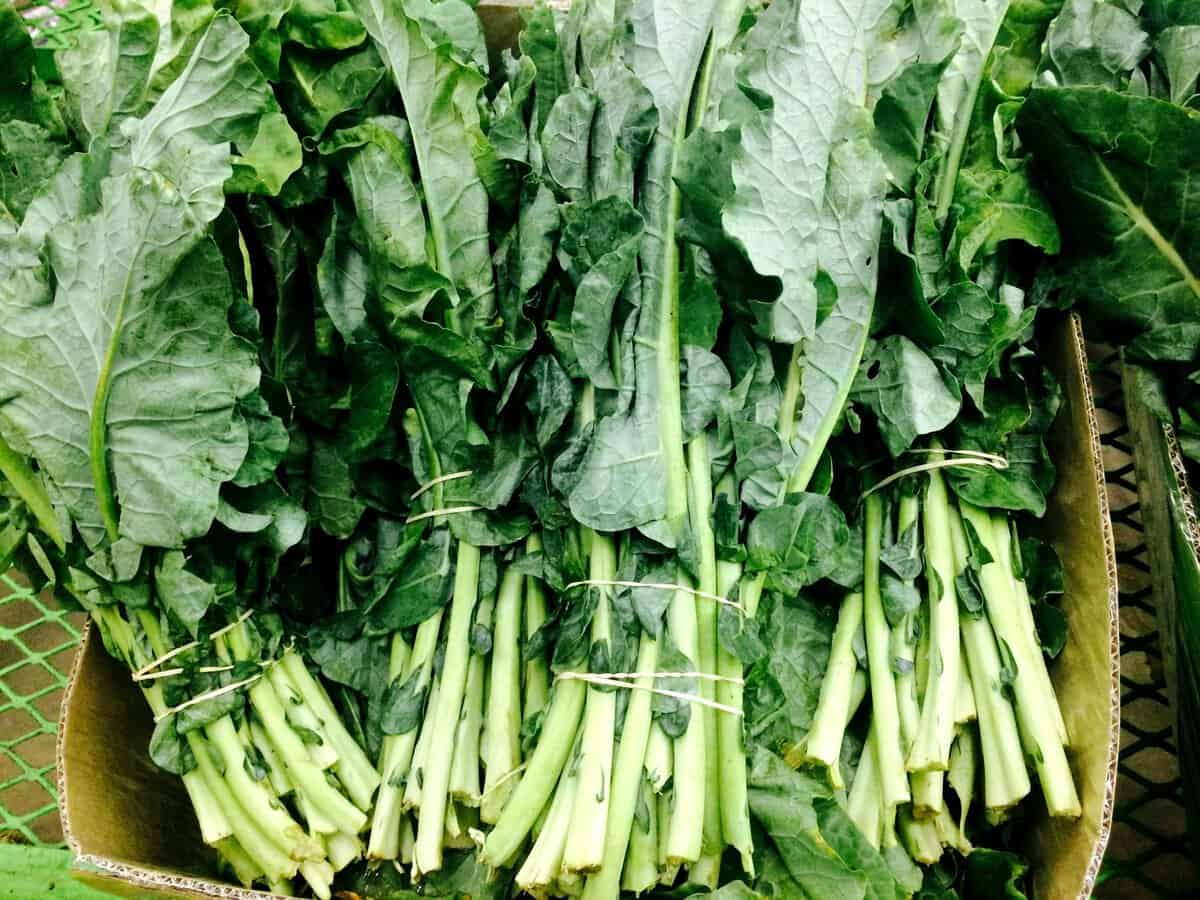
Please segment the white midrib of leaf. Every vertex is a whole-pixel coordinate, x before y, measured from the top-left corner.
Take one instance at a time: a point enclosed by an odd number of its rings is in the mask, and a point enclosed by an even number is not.
[[[667,504],[666,517],[674,529],[682,528],[687,515],[687,470],[683,452],[684,447],[680,395],[678,329],[678,248],[676,244],[676,225],[680,207],[679,188],[671,178],[668,204],[669,212],[663,239],[664,253],[656,355],[660,411],[660,441],[666,460],[667,486]],[[687,117],[685,112],[680,117],[672,152],[671,172],[675,170],[682,146]]]
[[[1163,234],[1140,205],[1134,202],[1113,174],[1099,153],[1091,151],[1097,166],[1106,183],[1120,201],[1134,228],[1144,233],[1167,262],[1177,273],[1195,297],[1200,301],[1200,282],[1175,247]]]
[[[436,257],[437,271],[455,284],[453,266],[448,249],[448,242],[445,223],[439,206],[431,201],[426,194],[425,204],[430,230],[432,234]],[[427,164],[431,154],[427,142],[429,137],[425,128],[409,128],[417,160],[417,172],[427,172]],[[406,76],[404,86],[398,85],[406,110],[412,109],[407,94],[408,81]],[[412,41],[411,29],[416,27],[406,20],[405,29],[409,32],[408,39]],[[427,183],[422,185],[427,191]]]
[[[1000,0],[1002,6],[997,9],[989,34],[983,35],[987,43],[980,42],[979,48],[981,55],[978,71],[973,73],[967,92],[954,118],[954,126],[944,164],[937,178],[935,216],[939,223],[944,222],[952,202],[957,176],[965,146],[982,77],[1009,5],[1008,0]]]
[[[393,36],[393,40],[404,42],[408,49],[402,70],[392,50],[392,40],[388,40],[388,17],[384,9],[382,0],[364,0],[364,2],[352,4],[364,19],[364,24],[385,61],[403,101],[404,108],[408,113],[409,129],[417,161],[418,173],[427,173],[431,152],[428,142],[429,136],[425,127],[415,127],[412,111],[421,109],[421,105],[412,103],[413,95],[410,73],[414,53],[433,54],[425,45],[419,31],[419,27],[400,12],[398,16],[400,27]],[[450,256],[445,222],[440,207],[428,197],[428,183],[423,183],[428,227],[433,238],[436,270],[455,285],[454,269]],[[363,10],[369,10],[371,21],[367,22],[362,15]]]
[[[105,530],[110,541],[115,541],[120,537],[117,504],[108,465],[107,410],[112,384],[112,372],[119,345],[136,265],[136,259],[127,267],[103,362],[98,372],[89,423],[89,454],[98,507]],[[136,246],[145,246],[149,240],[147,232],[150,223],[154,221],[153,214],[143,217],[143,232]]]

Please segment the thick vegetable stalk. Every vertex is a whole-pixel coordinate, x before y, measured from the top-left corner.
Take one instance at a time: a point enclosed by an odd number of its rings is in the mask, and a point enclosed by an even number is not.
[[[323,771],[311,761],[303,742],[287,722],[284,703],[269,679],[261,679],[250,687],[250,698],[256,714],[261,718],[270,747],[282,762],[290,787],[295,791],[297,800],[328,824],[329,830],[355,836],[367,826],[366,814],[331,785]],[[311,827],[313,815],[308,816]]]
[[[464,541],[459,541],[454,588],[446,639],[446,651],[441,673],[439,694],[430,727],[431,739],[421,786],[421,805],[413,863],[414,877],[441,869],[442,845],[456,727],[462,707],[470,648],[470,632],[478,596],[479,549]]]
[[[939,861],[943,853],[943,845],[933,820],[915,818],[910,807],[902,807],[897,814],[897,829],[902,845],[915,862],[925,865],[931,865]]]
[[[1013,531],[1003,517],[994,517],[995,533],[999,558],[1008,561],[1006,565],[1015,595],[1015,602],[1025,628],[1029,645],[1036,651],[1041,645],[1033,615],[1033,608],[1025,581],[1017,573],[1012,563],[1020,558],[1019,541],[1014,540]],[[1072,743],[1043,657],[1042,663],[1036,670],[1054,717],[1063,746],[1070,747]]]
[[[667,788],[673,776],[674,760],[672,742],[658,722],[652,722],[644,764],[647,776],[655,795],[662,794]]]
[[[549,694],[549,670],[545,655],[536,654],[524,664],[524,700],[521,712],[526,719],[544,710]],[[526,576],[524,586],[524,640],[531,640],[547,619],[545,590],[540,580],[533,576]],[[526,539],[526,551],[531,554],[541,551],[542,544],[539,532],[534,532]]]
[[[753,844],[747,795],[747,767],[742,717],[723,713],[715,716],[717,763],[717,771],[720,784],[720,817],[723,840],[739,853],[744,873],[754,877]],[[738,587],[738,614],[746,621],[754,618],[761,593],[761,582],[743,582],[739,588],[742,567],[739,563],[722,560],[717,565],[717,595],[727,598]],[[743,664],[737,656],[718,643],[716,650],[716,670],[720,680],[716,684],[715,698],[721,705],[741,710],[743,706]],[[729,502],[735,502],[735,482],[730,474],[718,483],[717,492]]]
[[[483,864],[500,869],[512,861],[553,793],[574,746],[587,695],[587,685],[581,679],[562,679],[553,686],[538,742],[506,807],[484,843],[480,856]],[[571,820],[571,812],[567,811],[567,822]]]
[[[612,773],[616,724],[616,695],[614,689],[592,685],[588,689],[579,754],[579,781],[568,830],[563,865],[568,872],[590,873],[600,868],[605,850],[604,845],[612,793]],[[616,552],[611,537],[596,533],[591,536],[590,578],[598,582],[610,582],[615,578],[617,565]],[[610,646],[612,632],[611,609],[612,587],[605,585],[593,589],[599,591],[599,602],[591,623],[592,645]]]
[[[1005,678],[996,639],[987,616],[981,610],[975,615],[963,615],[961,622],[964,650],[974,692],[984,776],[984,802],[988,809],[997,812],[1011,808],[1029,793],[1031,787],[1014,710],[1004,690]],[[951,521],[957,571],[964,572],[970,563],[970,550],[963,524],[957,510],[951,509]]]
[[[713,598],[719,590],[715,541],[712,524],[713,489],[707,435],[702,433],[688,443],[689,485],[689,507],[692,529],[699,551],[699,575],[697,586],[702,593],[695,598],[698,640],[695,660],[702,675],[716,674],[717,630],[717,603]],[[692,719],[699,717],[703,729],[704,749],[704,807],[701,856],[689,869],[689,882],[715,890],[720,876],[720,863],[724,844],[722,833],[720,766],[716,718],[717,712],[711,704],[716,698],[716,681],[702,677],[699,683],[700,695],[706,703],[692,706]]]
[[[916,674],[916,658],[918,639],[921,627],[921,608],[906,613],[892,628],[892,656],[895,661],[897,698],[904,752],[906,757],[919,729],[920,703]],[[920,534],[920,502],[916,493],[903,493],[900,498],[897,519],[897,537],[903,541],[912,529],[912,553],[919,560]]]
[[[652,4],[632,14],[635,46],[646,41],[656,48],[651,52],[633,52],[630,60],[633,71],[643,79],[658,110],[658,126],[644,159],[638,202],[644,223],[639,253],[641,300],[634,345],[637,391],[635,413],[656,426],[663,478],[663,523],[678,546],[684,538],[689,516],[689,480],[685,452],[680,371],[680,249],[678,229],[683,200],[675,176],[680,169],[685,139],[693,122],[691,105],[716,9],[714,0],[708,0],[688,10],[674,6],[655,9]],[[680,864],[697,862],[703,850],[707,736],[703,718],[694,708],[685,732],[674,741],[674,807],[670,828],[665,837],[668,861]],[[697,667],[700,663],[700,632],[695,595],[676,592],[667,611],[667,630],[677,649]],[[673,56],[671,77],[662,77],[662,52]]]
[[[694,704],[686,731],[674,740],[675,756],[672,793],[674,801],[670,828],[666,836],[667,858],[669,864],[685,864],[697,862],[702,850],[706,780],[705,755],[705,736],[702,719]],[[690,661],[698,659],[698,633],[695,596],[679,590],[674,596],[667,611],[668,629],[681,653]]]
[[[520,658],[522,607],[526,579],[511,567],[504,575],[500,585],[495,618],[490,678],[488,688],[486,723],[484,728],[485,746],[483,757],[485,777],[480,816],[484,823],[495,824],[515,786],[514,776],[520,764],[520,732],[522,720]]]
[[[852,646],[863,623],[863,594],[855,592],[847,595],[842,602],[834,632],[828,661],[811,727],[804,743],[804,759],[826,768],[831,785],[837,789],[844,787],[841,774],[840,754],[851,702],[853,683],[859,666]]]
[[[1011,556],[1001,556],[998,529],[1007,530],[1007,523],[992,517],[986,511],[964,501],[959,501],[964,523],[969,523],[993,560],[982,567],[979,577],[986,601],[988,617],[1001,647],[1005,647],[1015,663],[1015,672],[1012,679],[1018,721],[1025,743],[1030,747],[1049,813],[1057,817],[1078,817],[1082,811],[1054,710],[1053,694],[1047,694],[1048,675],[1044,674],[1045,662],[1039,646],[1034,645],[1021,617],[1011,569]]]
[[[484,697],[488,654],[472,647],[468,668],[462,708],[454,744],[449,796],[457,803],[466,807],[478,807],[481,802],[480,776]],[[491,631],[495,598],[489,594],[480,600],[475,618],[475,627]],[[512,689],[502,687],[502,693],[489,699],[489,708],[503,709]]]
[[[589,687],[583,678],[556,679],[550,691],[538,741],[498,820],[484,843],[480,856],[483,863],[496,869],[511,863],[531,830],[545,813],[553,792],[557,797],[567,776],[562,774],[570,754],[577,749],[588,725],[583,719],[587,708],[589,720],[596,719],[591,731],[600,735],[596,753],[603,753],[607,744],[607,761],[592,755],[592,803],[582,800],[586,813],[577,809],[574,795],[566,809],[559,803],[557,814],[563,817],[562,848],[557,852],[569,868],[570,831],[576,830],[576,862],[595,869],[599,864],[595,844],[602,842],[607,815],[610,787],[608,782],[615,722],[608,720],[606,732],[599,729],[608,713],[606,705],[611,699],[592,702],[592,694],[604,693]],[[589,579],[597,581],[613,581],[616,573],[616,554],[611,538],[582,528],[581,533],[589,558]],[[600,603],[590,624],[593,640],[610,641],[608,605],[611,601],[611,587],[600,587]],[[595,388],[590,382],[585,384],[578,403],[577,418],[581,428],[590,425],[595,419]],[[530,620],[545,619],[545,600],[540,584],[527,578],[526,597]],[[583,760],[572,761],[573,792],[582,796],[583,777],[576,777]],[[536,680],[548,677],[548,671],[538,666],[527,673]],[[532,551],[541,545],[535,537],[526,547]],[[544,823],[538,841],[546,830]],[[596,843],[587,845],[590,836]]]
[[[418,737],[418,728],[415,726],[403,734],[385,736],[382,747],[380,765],[382,781],[374,814],[368,846],[368,857],[375,859],[396,859],[400,849],[404,793]],[[407,684],[414,678],[413,687],[423,694],[429,688],[443,614],[439,609],[434,615],[418,626],[412,650],[403,669],[403,683]],[[405,643],[398,634],[393,640],[392,664],[405,654],[396,645]],[[393,681],[401,676],[393,675]]]
[[[582,895],[587,900],[619,900],[622,870],[625,866],[638,806],[646,786],[643,765],[650,733],[653,674],[658,668],[659,643],[644,631],[640,639],[636,670],[645,674],[636,681],[636,687],[631,693],[617,751],[611,786],[611,800],[602,850],[602,861],[598,870],[588,876]],[[644,843],[639,851],[645,853]]]
[[[884,826],[884,815],[886,804],[884,797],[883,775],[879,760],[880,743],[877,722],[873,716],[852,786],[847,799],[847,814],[871,845],[878,848],[881,843]]]
[[[652,889],[658,883],[658,822],[655,793],[649,780],[643,776],[621,881],[621,890],[639,895]]]
[[[555,789],[545,822],[537,838],[516,875],[516,883],[524,891],[536,897],[546,897],[551,892],[561,871],[567,833],[578,786],[577,768],[573,764],[564,773]]]
[[[863,599],[863,612],[873,713],[871,726],[874,731],[876,761],[885,813],[883,826],[889,831],[895,808],[910,799],[909,785],[905,772],[896,689],[890,655],[890,630],[885,616],[879,582],[883,507],[882,499],[876,494],[870,494],[865,500],[865,565]]]
[[[948,766],[950,749],[954,735],[955,707],[961,674],[961,645],[957,596],[954,582],[955,570],[947,488],[941,473],[934,469],[930,474],[923,515],[927,567],[926,576],[929,587],[929,612],[930,624],[929,663],[918,731],[907,759],[907,766],[910,772],[944,771]]]

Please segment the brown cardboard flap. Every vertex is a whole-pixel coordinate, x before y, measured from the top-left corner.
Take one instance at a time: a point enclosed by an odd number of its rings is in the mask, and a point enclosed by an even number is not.
[[[202,842],[193,810],[179,778],[161,770],[150,761],[147,750],[154,723],[148,707],[123,664],[108,656],[94,628],[89,623],[68,684],[58,733],[57,764],[59,804],[65,839],[81,865],[98,871],[80,873],[88,882],[112,873],[131,882],[164,887],[179,880],[181,874],[207,875],[214,870],[215,856]],[[194,893],[157,894],[136,891],[126,896],[200,896]]]
[[[1073,315],[1043,344],[1053,357],[1046,361],[1063,386],[1064,403],[1047,442],[1059,476],[1043,524],[1043,534],[1053,545],[1064,563],[1065,591],[1061,604],[1069,625],[1068,643],[1050,670],[1072,743],[1068,753],[1081,798],[1082,816],[1078,821],[1043,819],[1031,832],[1027,851],[1033,864],[1035,896],[1041,900],[1070,900],[1089,897],[1108,841],[1115,792],[1120,723],[1118,588],[1115,547],[1109,515],[1099,436],[1080,322]]]

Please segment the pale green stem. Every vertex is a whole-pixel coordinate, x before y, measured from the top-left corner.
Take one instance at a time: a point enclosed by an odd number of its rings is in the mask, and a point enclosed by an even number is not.
[[[561,871],[568,825],[570,821],[577,788],[578,778],[572,765],[563,775],[554,791],[545,823],[516,876],[516,883],[524,891],[536,897],[546,897]]]
[[[1029,644],[1036,653],[1040,650],[1041,643],[1037,633],[1030,596],[1025,581],[1017,577],[1012,563],[1019,553],[1019,543],[1014,540],[1005,516],[993,516],[993,526],[1000,558],[1009,575],[1015,598],[1015,603],[1025,627]],[[1042,664],[1037,668],[1037,674],[1043,685],[1043,690],[1055,719],[1061,741],[1065,747],[1070,747],[1070,739],[1056,694],[1043,658]]]
[[[881,842],[884,804],[878,757],[878,730],[873,719],[847,800],[847,814],[872,846],[878,848]]]
[[[743,734],[743,717],[722,713],[716,718],[721,788],[721,808],[722,830],[725,841],[738,852],[744,872],[752,878],[754,874],[753,843],[747,793],[747,765]],[[741,564],[721,562],[718,568],[718,586],[720,595],[725,596],[737,585],[740,613],[746,621],[752,621],[756,615],[763,582],[757,578],[741,582]],[[743,709],[742,663],[736,656],[719,647],[718,658],[718,674],[725,679],[717,683],[716,699],[722,704],[738,709]]]
[[[549,670],[544,654],[539,654],[525,663],[525,692],[522,713],[524,717],[534,716],[545,708],[549,694]],[[528,641],[544,623],[547,617],[547,607],[544,587],[539,579],[528,575],[525,580],[525,608],[524,637]],[[534,532],[526,540],[526,551],[531,554],[540,551],[542,547],[540,533]]]
[[[1030,792],[1031,788],[1015,711],[1004,689],[1001,660],[995,635],[987,616],[982,613],[962,618],[963,643],[976,705],[981,750],[984,766],[984,798],[987,809],[998,811],[1013,807]],[[950,517],[957,567],[964,571],[969,563],[969,544],[958,510],[952,508]]]
[[[323,737],[320,723],[315,713],[305,704],[303,699],[295,689],[285,670],[280,665],[273,665],[266,671],[266,679],[279,697],[283,700],[289,725],[302,729],[309,734],[317,736],[320,740],[305,742],[306,752],[313,764],[323,771],[333,768],[340,759],[332,743]]]
[[[909,800],[909,787],[904,768],[896,690],[890,656],[890,631],[884,613],[879,583],[882,530],[882,501],[878,494],[871,494],[865,500],[865,565],[863,599],[863,618],[866,639],[872,708],[872,727],[876,732],[879,776],[884,806],[888,811]]]
[[[481,820],[489,825],[496,822],[516,785],[516,779],[513,773],[520,764],[521,693],[520,674],[520,639],[522,592],[525,579],[511,567],[501,581],[496,611],[490,678],[487,702],[487,718],[484,734],[486,742],[483,758],[485,769],[484,791],[481,806]]]
[[[612,793],[612,774],[616,720],[616,692],[612,689],[589,685],[580,749],[578,786],[564,852],[563,867],[568,872],[590,873],[599,869],[602,861]],[[617,563],[616,552],[610,536],[593,532],[589,578],[600,583],[615,579]],[[611,640],[611,587],[599,587],[599,602],[591,623],[592,643],[608,644]]]
[[[424,718],[419,727],[419,733],[413,753],[410,773],[405,786],[403,807],[404,811],[413,810],[419,821],[419,812],[422,801],[425,770],[429,753],[429,748],[433,733],[432,723],[436,713],[440,692],[441,680],[440,675],[435,674],[431,685]]]
[[[485,655],[472,651],[469,659],[461,713],[452,750],[453,758],[450,782],[450,795],[459,806],[478,807],[481,801],[480,773],[481,763],[480,753],[484,712],[484,697],[487,663]],[[480,600],[475,621],[476,625],[491,629],[495,597],[490,595]],[[488,706],[500,706],[504,702],[493,695]]]
[[[508,803],[499,820],[486,839],[480,857],[482,863],[493,868],[503,868],[512,861],[548,801],[574,745],[586,698],[586,684],[581,679],[557,681],[552,691],[547,712],[537,744]]]
[[[901,807],[897,812],[897,823],[900,839],[905,849],[913,860],[922,865],[933,865],[939,861],[943,852],[943,847],[933,820],[915,818],[908,807]]]
[[[853,679],[858,667],[853,645],[863,621],[863,594],[851,593],[843,599],[834,632],[828,661],[811,727],[804,744],[804,758],[825,768],[835,789],[842,789],[839,759],[845,729]]]
[[[935,469],[931,474],[923,512],[927,573],[930,583],[929,601],[930,629],[928,679],[924,696],[918,733],[908,756],[907,766],[911,772],[946,770],[954,735],[955,703],[961,675],[961,644],[957,595],[954,580],[957,571],[954,562],[947,489],[941,473]],[[929,578],[928,571],[932,571],[935,577]]]
[[[972,524],[994,560],[983,567],[980,577],[986,601],[988,616],[999,642],[1006,646],[1017,664],[1013,687],[1016,697],[1018,722],[1029,743],[1035,748],[1034,760],[1049,812],[1052,816],[1072,818],[1080,816],[1081,808],[1073,777],[1044,686],[1046,681],[1037,670],[1045,665],[1040,648],[1031,647],[1017,604],[1007,566],[1000,557],[992,521],[986,511],[960,500],[960,506],[964,519]]]
[[[702,853],[705,797],[706,750],[703,720],[693,703],[686,731],[675,739],[674,806],[670,831],[667,836],[668,862],[682,864],[695,863]],[[668,630],[679,650],[690,660],[698,660],[698,627],[695,597],[690,593],[678,590],[672,598],[668,611]]]
[[[707,704],[693,707],[693,716],[699,715],[704,729],[705,755],[705,800],[701,858],[689,869],[689,882],[715,891],[719,874],[721,853],[724,847],[722,828],[720,762],[715,708]],[[702,433],[688,443],[689,487],[689,508],[693,532],[699,549],[699,576],[697,586],[704,594],[716,595],[719,590],[715,541],[712,525],[713,489],[707,435]],[[697,596],[695,600],[698,628],[697,660],[699,671],[708,674],[717,674],[717,603],[709,596]],[[716,682],[700,678],[700,694],[709,703],[715,700]]]
[[[367,853],[370,859],[395,859],[400,850],[402,822],[408,819],[402,815],[406,779],[408,777],[419,730],[415,727],[404,734],[385,735],[382,744],[380,763],[382,781],[372,821]],[[418,686],[423,692],[429,684],[443,612],[440,610],[419,625],[411,654],[398,649],[394,638],[389,670],[392,682],[401,677],[406,681],[418,672]]]
[[[630,837],[621,883],[622,890],[636,894],[647,892],[657,884],[658,878],[657,851],[658,842],[656,800],[653,788],[643,773],[638,801],[641,815],[635,818]],[[637,820],[644,817],[644,823]]]
[[[413,864],[415,873],[424,874],[440,870],[442,863],[442,836],[444,828],[453,746],[457,723],[462,707],[470,649],[469,637],[477,599],[480,552],[478,548],[464,541],[459,541],[454,590],[451,606],[438,703],[432,725],[433,729],[428,762],[424,772],[421,809]]]
[[[582,895],[587,900],[619,900],[622,868],[625,862],[640,794],[644,785],[643,766],[650,730],[653,674],[637,679],[639,689],[631,692],[615,761],[611,790],[611,803],[608,814],[600,868],[588,877]],[[641,673],[654,673],[658,666],[658,642],[644,632],[641,636],[636,670]]]
[[[674,752],[672,742],[659,723],[653,722],[651,728],[647,748],[645,764],[648,778],[656,795],[666,789],[673,776],[674,762]]]
[[[238,881],[245,887],[249,888],[258,878],[264,878],[265,874],[260,867],[241,846],[237,839],[230,836],[220,840],[214,845],[220,855],[229,865]]]
[[[322,733],[328,737],[340,758],[334,771],[345,787],[348,795],[360,809],[369,810],[376,789],[380,782],[380,777],[364,751],[345,728],[338,713],[327,695],[315,679],[297,652],[287,650],[280,661],[293,685],[299,692],[305,703],[317,714],[322,726]]]

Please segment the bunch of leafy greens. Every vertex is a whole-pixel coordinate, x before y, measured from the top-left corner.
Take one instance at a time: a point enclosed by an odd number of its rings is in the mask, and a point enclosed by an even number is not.
[[[1057,275],[1064,300],[1080,303],[1100,336],[1123,347],[1136,393],[1163,421],[1174,425],[1184,454],[1194,463],[1200,458],[1200,245],[1189,208],[1198,162],[1192,148],[1200,131],[1196,110],[1197,75],[1200,70],[1200,10],[1190,3],[1150,3],[1132,8],[1106,2],[1077,2],[1066,5],[1048,34],[1035,88],[1017,120],[1019,133],[1035,159],[1063,226],[1065,249]]]
[[[0,11],[0,41],[16,75],[0,88],[0,554],[91,612],[109,649],[133,669],[158,720],[151,757],[184,779],[205,835],[241,882],[329,896],[335,883],[369,897],[657,894],[707,887],[718,897],[980,895],[997,885],[1017,897],[1024,864],[1004,852],[977,850],[957,869],[958,841],[925,876],[888,832],[866,833],[819,771],[798,770],[834,643],[834,608],[866,571],[860,497],[870,484],[940,446],[1003,456],[1008,465],[949,468],[945,480],[963,505],[1040,517],[1055,476],[1044,441],[1060,392],[1038,358],[1036,315],[1055,295],[1045,259],[1063,242],[1049,203],[1031,176],[1022,124],[1050,108],[1034,77],[1086,78],[1125,59],[1099,5],[984,4],[974,0],[856,0],[840,3],[645,0],[530,7],[515,47],[488,47],[477,11],[460,0],[137,3],[112,0],[101,30],[52,55],[34,49],[16,12]],[[1062,648],[1063,617],[1031,583],[1042,645]],[[1186,79],[1186,32],[1164,40],[1165,70]],[[1007,842],[982,812],[965,823],[974,844]],[[866,723],[850,723],[845,763],[854,772]],[[910,603],[916,574],[889,587],[889,602]]]

